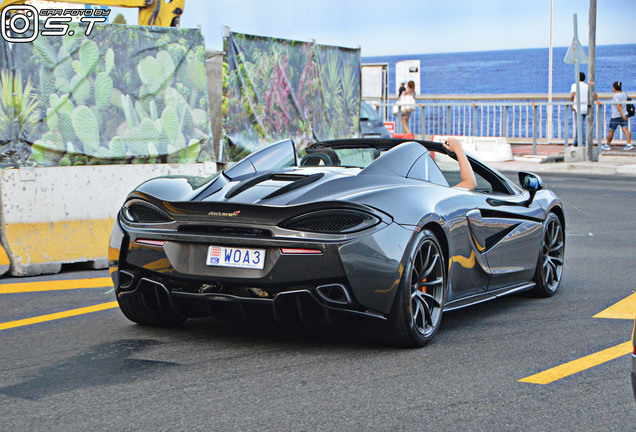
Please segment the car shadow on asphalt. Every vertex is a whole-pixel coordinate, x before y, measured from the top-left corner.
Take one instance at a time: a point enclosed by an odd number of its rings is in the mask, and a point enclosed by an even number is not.
[[[150,374],[167,370],[179,366],[177,363],[131,358],[144,350],[158,346],[165,343],[159,340],[138,338],[139,339],[122,339],[88,347],[80,353],[58,362],[49,364],[36,370],[21,381],[12,385],[0,387],[0,393],[10,397],[32,400],[39,400],[47,396],[71,391],[88,387],[99,387],[105,385],[121,384],[148,379]]]
[[[292,349],[305,349],[342,350],[388,351],[404,349],[393,344],[383,328],[383,322],[368,318],[352,317],[334,325],[322,321],[312,326],[302,324],[294,325],[282,325],[269,320],[225,320],[213,318],[190,319],[180,326],[172,328],[152,328],[133,325],[135,335],[141,333],[168,341],[184,341],[205,345],[213,342],[216,347],[223,346],[230,348],[248,345],[262,347],[284,347]],[[438,333],[432,344],[443,342],[444,334],[491,325],[493,320],[497,321],[499,316],[514,313],[516,309],[524,307],[530,299],[527,293],[520,293],[469,307],[445,313]]]

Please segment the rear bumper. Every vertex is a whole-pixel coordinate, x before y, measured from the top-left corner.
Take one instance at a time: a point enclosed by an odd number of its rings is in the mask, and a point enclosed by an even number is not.
[[[170,234],[128,231],[116,222],[111,239],[109,258],[111,273],[118,295],[151,295],[147,291],[157,292],[168,297],[172,305],[197,304],[195,308],[185,307],[185,316],[215,315],[215,311],[222,309],[240,309],[271,309],[275,318],[282,305],[294,303],[303,307],[312,302],[322,309],[380,317],[389,313],[402,275],[404,252],[415,232],[394,223],[377,227],[362,235],[328,241],[324,239],[255,238],[208,236],[185,236]],[[261,270],[214,267],[205,265],[209,245],[266,249],[265,267]],[[349,298],[346,303],[332,303],[319,292],[318,288],[338,284]],[[308,248],[321,250],[321,255],[284,255],[280,248]],[[136,243],[138,238],[164,240],[164,245],[152,245]],[[151,289],[144,286],[155,284]]]
[[[272,319],[281,324],[301,324],[312,325],[323,319],[329,322],[338,322],[345,314],[385,320],[383,315],[358,309],[347,288],[341,285],[328,285],[320,286],[315,289],[303,289],[279,292],[272,298],[264,298],[250,297],[221,293],[188,292],[180,289],[170,289],[163,283],[140,276],[124,269],[119,276],[124,284],[117,289],[118,298],[129,296],[140,296],[149,309],[158,308],[167,308],[186,317],[196,317],[211,316],[221,318]],[[334,289],[341,295],[330,295],[330,289]]]

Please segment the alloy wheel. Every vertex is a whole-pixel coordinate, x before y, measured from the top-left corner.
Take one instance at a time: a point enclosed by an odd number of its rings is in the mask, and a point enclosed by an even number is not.
[[[417,253],[412,267],[411,284],[411,314],[413,326],[421,335],[426,337],[434,333],[441,319],[444,290],[444,277],[443,258],[437,244],[430,238],[424,240]]]
[[[556,291],[559,285],[561,279],[563,268],[564,244],[564,234],[559,218],[555,217],[550,219],[544,233],[544,238],[542,252],[543,260],[542,267],[543,281],[546,288],[551,291]]]

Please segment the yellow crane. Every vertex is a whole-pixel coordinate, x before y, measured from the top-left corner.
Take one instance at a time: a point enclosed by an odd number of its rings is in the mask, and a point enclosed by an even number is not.
[[[185,0],[173,0],[167,3],[165,0],[47,0],[53,3],[71,3],[131,8],[139,8],[138,25],[166,26],[179,27],[179,17],[183,12]],[[0,6],[0,10],[7,6],[26,4],[26,0],[4,0]]]

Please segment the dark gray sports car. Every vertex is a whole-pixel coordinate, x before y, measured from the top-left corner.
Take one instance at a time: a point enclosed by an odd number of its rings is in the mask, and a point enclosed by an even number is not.
[[[189,317],[272,317],[278,322],[313,324],[320,321],[340,321],[345,314],[375,319],[393,344],[422,347],[433,338],[441,323],[442,313],[519,291],[532,290],[539,296],[552,296],[560,286],[565,244],[565,222],[562,206],[555,194],[542,188],[541,178],[531,173],[519,173],[521,188],[473,157],[469,157],[479,183],[475,192],[452,187],[460,181],[458,162],[440,143],[377,138],[329,141],[312,144],[298,161],[293,141],[281,141],[255,153],[211,178],[165,177],[149,180],[130,193],[117,218],[110,243],[109,258],[117,299],[123,313],[134,322],[147,325],[177,325]]]

